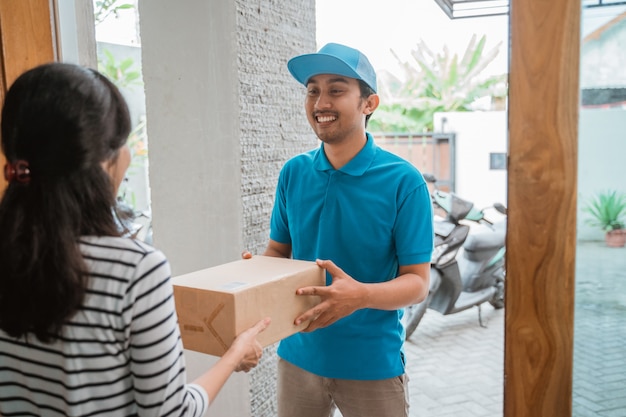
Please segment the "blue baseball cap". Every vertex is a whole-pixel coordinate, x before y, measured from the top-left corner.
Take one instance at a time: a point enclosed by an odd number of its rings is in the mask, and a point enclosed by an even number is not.
[[[287,65],[290,72],[298,82],[306,86],[310,78],[316,75],[323,74],[331,74],[340,75],[364,81],[375,93],[377,90],[376,73],[366,56],[356,49],[343,45],[335,43],[328,43],[316,53],[300,55],[289,60]]]

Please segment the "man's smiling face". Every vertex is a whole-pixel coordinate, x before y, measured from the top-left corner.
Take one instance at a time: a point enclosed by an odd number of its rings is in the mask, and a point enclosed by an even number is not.
[[[320,74],[310,78],[307,84],[307,93],[305,101],[305,108],[309,122],[319,139],[328,144],[340,143],[355,134],[362,138],[365,134],[365,117],[369,112],[366,105],[366,100],[361,97],[359,83],[356,79],[343,76],[328,74]]]

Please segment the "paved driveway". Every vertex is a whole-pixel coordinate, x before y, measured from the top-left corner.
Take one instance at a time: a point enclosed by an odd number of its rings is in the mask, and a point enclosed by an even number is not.
[[[405,345],[408,365],[410,404],[410,417],[501,417],[503,408],[503,372],[504,310],[496,310],[486,303],[482,308],[483,323],[486,327],[481,327],[478,320],[478,312],[476,308],[448,316],[444,316],[432,310],[428,310],[422,322]]]
[[[610,248],[599,242],[580,242],[577,247],[576,280],[576,299],[574,336],[575,340],[574,358],[573,417],[626,417],[626,248]]]

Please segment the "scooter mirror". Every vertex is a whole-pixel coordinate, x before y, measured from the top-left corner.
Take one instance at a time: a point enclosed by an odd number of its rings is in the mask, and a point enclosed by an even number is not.
[[[423,176],[426,182],[430,183],[434,183],[436,182],[436,178],[433,174],[427,173],[423,173]]]
[[[493,207],[499,212],[506,215],[507,213],[507,209],[503,204],[499,203],[494,203]]]

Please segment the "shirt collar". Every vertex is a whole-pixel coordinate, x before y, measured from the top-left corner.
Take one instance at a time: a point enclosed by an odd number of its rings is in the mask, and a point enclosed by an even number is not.
[[[354,176],[359,176],[365,173],[370,166],[374,158],[377,146],[374,142],[373,138],[369,132],[366,132],[366,136],[367,140],[365,146],[345,165],[338,170],[346,174]],[[334,169],[328,160],[324,150],[324,144],[323,142],[317,151],[314,158],[314,166],[316,170],[323,171],[334,170]]]

